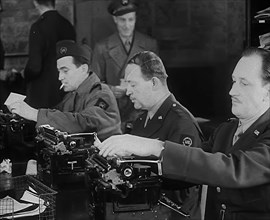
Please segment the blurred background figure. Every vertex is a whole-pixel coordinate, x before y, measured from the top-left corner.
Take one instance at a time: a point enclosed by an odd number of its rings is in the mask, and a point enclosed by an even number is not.
[[[40,15],[40,16],[36,22],[32,24],[29,36],[29,59],[24,70],[24,76],[26,83],[26,96],[27,94],[26,102],[34,108],[51,107],[57,104],[62,98],[64,94],[59,88],[61,84],[58,79],[58,73],[56,65],[56,42],[63,40],[75,40],[76,34],[73,26],[68,20],[59,14],[55,8],[55,0],[33,0],[33,3]]]
[[[6,93],[8,93],[6,88],[5,84],[4,80],[5,81],[7,75],[5,70],[4,72],[4,57],[5,53],[4,49],[1,38],[0,40],[0,109],[3,109],[4,105],[3,106],[4,101],[6,98],[8,94]]]

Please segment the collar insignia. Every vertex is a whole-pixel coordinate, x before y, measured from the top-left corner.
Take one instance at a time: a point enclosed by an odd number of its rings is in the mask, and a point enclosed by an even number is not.
[[[258,130],[255,130],[254,133],[257,137],[260,133]]]

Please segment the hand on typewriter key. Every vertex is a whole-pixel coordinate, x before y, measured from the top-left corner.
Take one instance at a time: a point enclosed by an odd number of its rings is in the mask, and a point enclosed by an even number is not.
[[[12,103],[8,106],[7,106],[9,110],[12,114],[16,114],[28,120],[37,121],[37,118],[38,110],[33,108],[26,103],[27,102],[21,101],[19,101],[17,102]]]
[[[123,135],[120,135],[112,136],[101,143],[99,143],[95,142],[94,145],[100,149],[100,150],[99,154],[105,157],[108,156],[115,156],[113,155],[122,156],[128,156],[132,155],[143,156],[149,156],[153,155],[156,156],[160,156],[160,154],[163,148],[163,142],[160,141],[156,139],[150,139],[127,134]]]

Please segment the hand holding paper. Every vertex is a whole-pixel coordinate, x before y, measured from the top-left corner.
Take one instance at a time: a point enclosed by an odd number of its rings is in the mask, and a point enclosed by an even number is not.
[[[4,104],[6,105],[11,113],[16,114],[26,119],[34,121],[37,121],[37,118],[38,110],[33,108],[27,104],[24,100],[26,96],[16,93],[10,93]]]
[[[15,103],[13,102],[23,101],[26,97],[27,96],[16,93],[11,92],[6,100],[4,104],[9,108],[10,104]]]
[[[16,101],[18,102],[13,102],[13,103],[9,105],[9,110],[14,114],[16,114],[28,120],[37,121],[37,118],[38,110],[33,108],[26,103],[27,102],[21,101]]]

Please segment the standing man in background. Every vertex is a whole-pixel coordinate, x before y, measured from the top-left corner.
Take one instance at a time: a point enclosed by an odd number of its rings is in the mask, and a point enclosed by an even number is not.
[[[125,131],[126,122],[130,122],[134,121],[137,115],[132,104],[129,99],[129,97],[125,95],[126,90],[124,80],[124,71],[128,61],[135,53],[146,50],[158,53],[158,48],[156,40],[135,30],[136,18],[136,12],[138,8],[138,5],[135,0],[112,0],[108,7],[108,11],[112,16],[117,29],[117,32],[105,39],[99,42],[95,45],[92,63],[93,71],[96,72],[102,81],[109,85],[114,94],[117,99],[122,121],[122,130]]]
[[[56,65],[56,42],[63,40],[75,40],[76,36],[75,31],[70,22],[58,13],[55,9],[55,0],[33,0],[33,3],[40,15],[39,19],[31,26],[29,38],[29,58],[26,66],[24,70],[24,76],[26,83],[26,96],[27,94],[26,102],[30,105],[35,108],[48,107],[52,107],[58,103],[63,97],[64,93],[59,90],[60,84],[58,77],[58,73]]]

